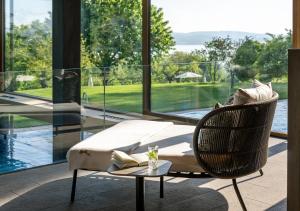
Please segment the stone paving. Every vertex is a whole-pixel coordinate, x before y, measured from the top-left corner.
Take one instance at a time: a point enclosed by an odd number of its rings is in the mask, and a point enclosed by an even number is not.
[[[72,178],[72,172],[68,171],[67,163],[26,170],[0,176],[0,211],[24,211],[47,210],[51,211],[70,210],[135,210],[135,182],[134,178],[126,177],[117,177],[101,172],[79,171],[76,196],[74,204],[70,203],[70,193]],[[155,179],[146,179],[146,210],[234,210],[232,211],[241,210],[241,208],[230,180],[212,179],[193,179],[165,177],[165,199],[159,199],[159,181]],[[264,176],[260,177],[258,172],[246,177],[238,179],[239,187],[246,204],[248,210],[286,210],[287,157],[287,141],[285,140],[271,138],[270,141],[268,162],[264,168]]]

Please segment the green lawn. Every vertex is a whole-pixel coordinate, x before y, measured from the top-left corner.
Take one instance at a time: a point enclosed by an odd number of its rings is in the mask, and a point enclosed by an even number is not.
[[[194,83],[189,83],[153,84],[151,89],[152,95],[152,110],[158,112],[169,112],[201,108],[212,107],[217,101],[222,103],[226,101],[233,91],[231,91],[228,83],[219,83],[213,84],[209,83],[205,84],[198,83],[192,82]],[[106,86],[106,108],[127,112],[141,112],[142,108],[142,85],[118,85],[114,86]],[[95,86],[93,87],[82,87],[82,93],[87,93],[89,102],[87,104],[97,107],[103,107],[104,103],[104,91],[102,86]],[[18,91],[20,93],[24,93],[50,99],[52,98],[52,92],[50,87],[45,89],[37,89]],[[281,99],[287,99],[287,82],[274,82],[272,85],[274,90],[278,91]],[[247,87],[250,85],[246,83],[238,84],[235,86]]]

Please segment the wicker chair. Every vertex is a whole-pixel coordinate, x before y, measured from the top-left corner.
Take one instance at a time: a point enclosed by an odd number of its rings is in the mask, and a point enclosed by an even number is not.
[[[236,182],[236,178],[248,175],[258,171],[263,175],[262,167],[266,164],[268,153],[268,143],[273,119],[278,98],[278,94],[274,92],[271,100],[261,102],[242,105],[228,106],[213,110],[200,120],[195,130],[193,141],[195,155],[200,166],[210,175],[217,178],[232,179],[233,185],[238,198],[244,211],[246,208]]]

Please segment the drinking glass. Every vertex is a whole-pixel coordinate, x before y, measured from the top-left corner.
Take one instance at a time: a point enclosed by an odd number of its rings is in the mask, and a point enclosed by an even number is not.
[[[158,146],[148,146],[148,166],[149,170],[153,170],[157,169],[158,159]]]

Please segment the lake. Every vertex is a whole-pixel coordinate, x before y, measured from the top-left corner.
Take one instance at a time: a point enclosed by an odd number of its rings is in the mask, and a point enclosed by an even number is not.
[[[171,53],[175,51],[188,52],[186,53],[191,52],[197,49],[198,50],[204,49],[205,48],[204,45],[176,45],[175,48],[175,50],[172,50]]]

